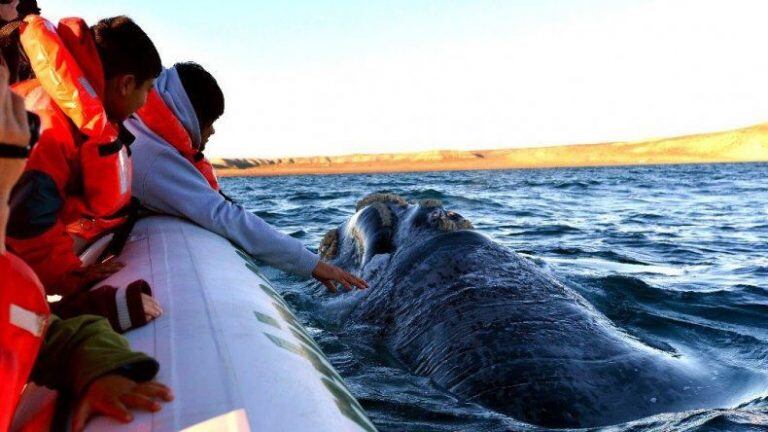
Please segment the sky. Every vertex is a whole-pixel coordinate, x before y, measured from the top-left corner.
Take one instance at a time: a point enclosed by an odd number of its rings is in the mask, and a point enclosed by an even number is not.
[[[293,0],[268,1],[256,0],[38,0],[44,15],[53,20],[66,16],[82,16],[90,22],[122,13],[131,16],[154,40],[166,66],[189,59],[200,63],[216,77],[225,93],[226,110],[209,145],[209,157],[268,157],[397,152],[442,149],[487,149],[635,140],[730,129],[768,121],[768,3],[764,0]]]

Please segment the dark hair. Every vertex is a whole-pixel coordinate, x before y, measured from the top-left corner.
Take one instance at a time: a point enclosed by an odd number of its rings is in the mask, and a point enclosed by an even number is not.
[[[33,14],[39,15],[41,11],[37,4],[37,0],[21,0],[17,6],[17,10],[19,14],[19,18],[22,19],[28,15]]]
[[[37,4],[37,0],[20,0],[16,8],[17,16],[9,21],[6,21],[0,18],[0,24],[3,24],[17,20],[23,20],[27,15],[34,14],[40,14],[40,10]],[[8,5],[14,0],[0,0],[0,4]]]
[[[110,79],[118,75],[127,74],[134,75],[138,84],[142,83],[149,79],[156,78],[162,70],[162,64],[159,54],[150,38],[136,23],[126,16],[119,16],[100,20],[92,29],[96,44],[103,67],[106,79]]]
[[[7,64],[10,73],[9,82],[11,85],[34,77],[29,60],[20,42],[20,27],[23,19],[28,15],[41,13],[36,0],[21,0],[16,8],[18,16],[14,21],[6,22],[0,19],[0,52]],[[0,3],[7,3],[1,0]]]
[[[29,60],[20,42],[20,25],[23,21],[18,20],[7,23],[0,28],[0,54],[5,61],[9,71],[9,84],[13,85],[18,82],[33,78],[34,76]]]
[[[224,96],[222,91],[214,77],[199,64],[192,62],[186,62],[184,63],[178,63],[174,65],[178,73],[183,86],[191,102],[196,114],[201,129],[213,124],[224,112]]]

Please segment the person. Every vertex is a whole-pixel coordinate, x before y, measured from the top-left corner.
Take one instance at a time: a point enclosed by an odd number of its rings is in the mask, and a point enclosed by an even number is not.
[[[99,262],[85,267],[78,256],[86,247],[127,222],[131,200],[131,164],[128,147],[133,138],[122,126],[122,121],[143,105],[156,77],[162,69],[160,57],[153,43],[143,30],[128,17],[122,16],[103,19],[90,29],[82,19],[74,18],[63,19],[57,27],[38,15],[25,17],[20,39],[37,78],[15,84],[14,89],[25,97],[27,108],[39,115],[42,121],[40,140],[33,150],[21,179],[12,192],[10,219],[8,226],[8,244],[37,274],[49,295],[63,295],[61,305],[68,305],[68,298],[85,295],[112,298],[108,305],[102,301],[80,302],[98,307],[93,312],[110,317],[112,322],[119,322],[114,315],[115,305],[127,304],[133,318],[130,327],[140,326],[163,312],[144,285],[136,284],[125,292],[126,301],[114,298],[124,292],[112,287],[101,287],[95,292],[84,291],[123,267],[117,261]]]
[[[159,365],[155,360],[141,353],[131,351],[126,340],[113,331],[105,319],[94,316],[83,316],[68,320],[62,320],[50,315],[42,285],[29,267],[19,258],[5,249],[5,230],[8,214],[8,199],[11,188],[22,173],[32,139],[23,100],[8,89],[9,70],[0,56],[0,380],[2,387],[0,394],[0,430],[8,430],[23,389],[28,381],[70,393],[77,398],[71,429],[76,432],[82,431],[89,418],[97,414],[103,414],[125,422],[131,421],[132,415],[129,410],[136,408],[155,412],[162,408],[157,399],[168,401],[174,399],[171,390],[164,385],[150,380],[158,373]]]
[[[0,3],[0,54],[4,57],[9,73],[9,83],[14,84],[34,77],[28,57],[26,55],[20,42],[20,28],[24,18],[29,15],[38,14],[41,12],[36,0],[13,0],[7,3]]]
[[[31,14],[40,14],[41,11],[37,3],[37,0],[5,0],[0,3],[0,23],[5,23],[13,21],[19,18],[23,18]]]
[[[304,277],[312,276],[323,283],[330,291],[335,292],[339,283],[347,289],[368,287],[366,282],[343,270],[320,260],[318,256],[305,248],[301,242],[277,230],[256,215],[228,199],[219,192],[219,185],[212,168],[202,153],[209,139],[215,133],[214,122],[224,113],[224,96],[214,77],[197,63],[180,63],[162,72],[156,82],[155,90],[149,94],[147,104],[124,124],[136,138],[133,145],[134,161],[133,194],[143,205],[153,211],[185,218],[236,243],[257,259],[277,268]]]

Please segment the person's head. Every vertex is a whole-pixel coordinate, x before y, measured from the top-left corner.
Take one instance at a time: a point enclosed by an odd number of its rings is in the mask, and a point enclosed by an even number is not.
[[[201,150],[204,148],[210,138],[215,132],[213,124],[224,112],[224,96],[222,91],[214,77],[199,64],[192,62],[186,62],[184,63],[177,63],[174,67],[177,71],[183,86],[191,102],[197,117],[201,133]]]
[[[41,13],[41,9],[38,7],[37,0],[21,0],[18,2],[17,11],[21,20],[28,15],[33,14],[38,15]]]
[[[22,19],[31,14],[40,14],[40,8],[38,7],[37,0],[0,0],[0,24]]]
[[[20,0],[0,0],[0,24],[2,24],[18,19],[19,15],[17,8]]]
[[[40,10],[36,0],[0,0],[0,50],[8,66],[10,74],[10,84],[14,84],[34,77],[29,60],[22,47],[20,40],[20,27],[24,18],[31,14],[39,14]]]
[[[127,118],[144,105],[148,94],[154,84],[154,79],[160,74],[162,67],[160,56],[153,43],[144,31],[128,17],[120,16],[101,20],[92,29],[96,45],[104,70],[106,86],[103,102],[108,116],[114,120],[121,121]]]

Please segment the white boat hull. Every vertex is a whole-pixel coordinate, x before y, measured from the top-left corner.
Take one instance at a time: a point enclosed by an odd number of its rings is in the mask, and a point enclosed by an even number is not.
[[[102,283],[121,287],[137,279],[146,279],[164,310],[163,316],[144,327],[126,333],[133,348],[153,356],[162,364],[157,380],[172,387],[176,398],[157,413],[138,413],[133,423],[124,426],[105,418],[93,419],[88,428],[90,432],[127,430],[162,432],[184,430],[204,431],[371,431],[375,429],[340,377],[279,295],[249,257],[223,238],[185,221],[169,217],[150,217],[137,223],[119,260],[126,264],[125,268]]]

